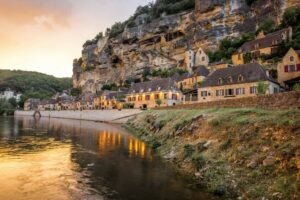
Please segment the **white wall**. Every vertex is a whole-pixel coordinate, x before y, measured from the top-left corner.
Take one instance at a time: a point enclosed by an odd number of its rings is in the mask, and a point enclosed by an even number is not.
[[[124,123],[131,117],[137,114],[142,112],[141,110],[137,109],[132,109],[128,110],[120,110],[122,111],[114,110],[105,110],[79,111],[40,111],[42,117],[55,118],[72,119],[83,120],[96,121],[107,122],[120,123]],[[15,114],[17,116],[33,116],[35,112],[36,111],[16,111]]]

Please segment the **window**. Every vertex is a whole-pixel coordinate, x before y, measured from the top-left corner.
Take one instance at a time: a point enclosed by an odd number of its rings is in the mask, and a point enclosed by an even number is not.
[[[168,94],[166,92],[164,95],[164,99],[168,99]]]
[[[155,99],[160,99],[159,94],[155,94]]]
[[[289,65],[288,73],[289,72],[295,72],[296,70],[296,66],[294,65]]]
[[[294,61],[294,57],[292,56],[290,56],[290,61],[293,62]]]
[[[224,90],[216,90],[216,96],[224,96]]]
[[[218,84],[220,85],[224,82],[223,81],[220,77],[218,80]]]
[[[132,99],[131,97],[128,97],[128,100],[129,102],[133,100]]]
[[[142,96],[138,96],[138,101],[142,101],[143,100]]]
[[[229,83],[232,83],[233,81],[232,77],[230,75],[227,79],[228,84]]]
[[[244,77],[241,75],[239,75],[238,78],[238,82],[240,82],[244,81]]]
[[[236,91],[236,95],[240,95],[245,94],[245,88],[237,88]]]
[[[150,95],[146,95],[145,98],[146,101],[149,101],[150,99]]]
[[[207,97],[208,95],[207,91],[201,91],[201,97]]]
[[[250,88],[250,94],[256,94],[257,92],[257,87],[255,86],[251,87]]]
[[[238,60],[241,60],[241,54],[238,54]]]
[[[172,100],[177,100],[177,95],[176,94],[172,94]]]
[[[274,87],[274,93],[276,93],[274,94],[279,93],[279,89],[276,87]]]
[[[134,97],[133,96],[132,101],[136,101],[136,97]]]
[[[203,55],[202,60],[203,61],[205,61],[205,57]]]
[[[234,94],[234,89],[227,89],[225,90],[226,96],[233,96]]]

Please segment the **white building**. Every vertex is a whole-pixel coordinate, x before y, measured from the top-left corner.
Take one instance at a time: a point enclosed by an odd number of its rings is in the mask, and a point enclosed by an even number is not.
[[[3,99],[8,100],[12,98],[16,99],[16,100],[18,103],[21,99],[22,94],[21,93],[17,93],[9,89],[8,89],[5,91],[0,93],[0,99]]]

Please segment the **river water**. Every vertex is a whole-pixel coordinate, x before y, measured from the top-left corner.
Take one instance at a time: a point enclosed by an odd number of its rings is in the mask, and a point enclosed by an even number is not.
[[[0,200],[97,200],[108,199],[141,200],[184,200],[188,199],[195,200],[210,200],[215,199],[204,192],[188,189],[188,184],[173,171],[170,167],[155,156],[147,146],[120,127],[111,125],[85,121],[43,118],[36,120],[30,117],[2,117],[0,121]]]

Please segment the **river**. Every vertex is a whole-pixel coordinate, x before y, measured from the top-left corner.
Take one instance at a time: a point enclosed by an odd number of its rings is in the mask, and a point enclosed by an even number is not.
[[[185,180],[178,176],[170,166],[154,155],[144,142],[138,140],[119,126],[86,121],[42,118],[37,120],[31,117],[0,117],[0,200],[100,200],[104,199],[145,200],[210,200],[215,199],[206,193],[189,189]]]

